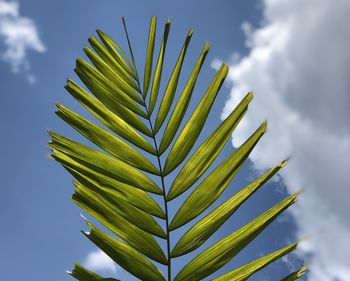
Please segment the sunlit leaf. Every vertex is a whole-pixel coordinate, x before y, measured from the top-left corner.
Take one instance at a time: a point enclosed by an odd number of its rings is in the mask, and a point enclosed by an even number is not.
[[[74,265],[75,265],[73,271],[71,272],[68,271],[69,274],[76,279],[80,281],[120,281],[120,280],[112,278],[105,278],[85,268],[78,263],[75,262]]]
[[[103,43],[110,53],[121,67],[122,67],[131,75],[136,79],[137,79],[137,77],[134,72],[132,68],[129,60],[122,48],[108,35],[100,30],[96,30],[97,33]]]
[[[145,65],[144,70],[144,76],[143,91],[143,95],[146,96],[147,94],[150,82],[152,70],[153,60],[154,48],[155,42],[156,30],[157,18],[153,16],[151,19],[149,30],[148,41],[147,48]]]
[[[123,200],[130,204],[147,213],[163,219],[165,219],[165,214],[156,201],[146,192],[140,189],[138,189],[102,174],[81,164],[66,156],[62,155],[58,157],[54,155],[52,157],[61,163],[64,168],[75,177],[78,181],[94,190],[98,190],[99,193],[113,202],[118,202],[119,200]]]
[[[162,154],[166,150],[173,139],[177,131],[186,112],[189,103],[200,71],[209,50],[209,45],[210,44],[206,43],[201,54],[198,59],[190,75],[182,92],[168,121],[160,144],[159,153]]]
[[[115,84],[111,82],[96,69],[89,64],[81,58],[76,59],[76,72],[79,77],[90,90],[103,102],[108,102],[110,108],[117,104],[121,105],[126,108],[142,117],[147,118],[146,114],[123,89],[119,88]]]
[[[162,73],[164,58],[170,27],[170,20],[168,19],[166,24],[165,25],[163,37],[158,57],[157,63],[155,69],[150,96],[148,109],[149,115],[151,115],[154,109],[157,100],[160,87]]]
[[[286,162],[284,161],[266,172],[234,195],[193,225],[179,240],[172,251],[172,256],[175,257],[185,254],[198,248],[226,222],[236,210],[266,182],[284,166]]]
[[[167,200],[171,200],[178,196],[184,192],[201,177],[217,157],[230,137],[233,131],[246,112],[248,105],[252,98],[252,94],[250,92],[236,108],[204,142],[197,149],[182,168],[174,180],[167,196]]]
[[[89,222],[91,232],[83,232],[96,246],[132,275],[141,280],[194,281],[206,278],[226,264],[242,250],[288,207],[295,202],[297,194],[291,195],[237,230],[204,249],[184,266],[173,280],[174,266],[173,259],[191,252],[202,246],[259,188],[285,165],[285,161],[267,171],[215,208],[192,225],[180,238],[173,248],[173,231],[190,222],[209,208],[222,194],[237,174],[266,130],[265,122],[239,147],[235,149],[219,164],[213,165],[238,124],[243,119],[253,95],[249,93],[226,119],[200,143],[201,134],[212,107],[228,73],[228,66],[224,64],[219,68],[204,94],[197,93],[193,112],[187,112],[203,64],[209,50],[209,44],[205,43],[204,47],[188,77],[181,78],[184,61],[192,35],[192,28],[188,33],[174,66],[169,74],[166,50],[169,46],[170,19],[166,20],[162,40],[157,48],[158,54],[154,62],[157,17],[152,17],[150,21],[142,82],[139,76],[131,42],[124,17],[122,21],[130,55],[130,59],[121,46],[112,37],[97,29],[98,38],[91,35],[88,40],[91,46],[82,48],[92,64],[79,57],[76,61],[76,73],[87,89],[68,79],[65,88],[97,121],[57,102],[57,115],[88,141],[87,145],[50,131],[52,158],[62,165],[74,178],[75,191],[72,200],[84,211],[108,230],[110,234],[104,233]],[[294,249],[296,243],[283,248],[247,263],[211,280],[247,280],[256,272]],[[113,277],[105,278],[75,263],[71,276],[81,281],[119,281]],[[184,193],[196,183],[195,189],[180,203],[175,201],[173,207],[180,206],[173,217],[170,201]],[[304,266],[282,280],[296,280],[305,271]],[[151,261],[163,264],[167,278]],[[179,172],[170,179],[168,175],[175,170]],[[184,84],[181,92],[177,93],[180,83]],[[151,115],[157,105],[157,116]],[[167,84],[162,86],[165,79]]]
[[[179,135],[171,149],[166,160],[164,168],[164,175],[168,174],[172,171],[182,162],[189,152],[193,146],[204,125],[210,110],[220,88],[224,80],[228,73],[228,65],[223,64],[218,71],[208,89],[195,110]]]
[[[267,255],[248,263],[233,270],[216,278],[213,278],[212,281],[233,281],[231,280],[240,281],[245,281],[256,272],[267,266],[271,263],[280,258],[288,254],[297,247],[297,242],[285,247]]]
[[[137,210],[136,208],[126,202],[121,200],[117,201],[118,205],[114,204],[116,201],[113,201],[99,193],[75,181],[76,190],[71,200],[85,211],[94,217],[113,232],[130,245],[148,257],[163,264],[167,264],[166,258],[160,246],[151,234],[147,233],[145,229],[141,228],[139,222],[135,222],[133,216]],[[140,211],[138,211],[138,221],[142,221],[145,217],[149,221],[146,217],[146,212],[144,215],[140,215]],[[143,226],[147,225],[146,220]]]
[[[132,127],[138,130],[151,138],[152,134],[148,127],[129,110],[122,107],[116,107],[114,111],[110,109],[104,104],[97,99],[92,96],[80,86],[70,79],[68,79],[65,88],[68,92],[88,110],[97,118],[107,127],[117,134],[120,134],[121,130],[126,130],[130,132],[128,133],[133,133]]]
[[[307,269],[307,268],[308,267],[304,266],[300,268],[294,272],[285,277],[286,278],[281,279],[281,281],[293,281],[298,279],[304,275]]]
[[[147,259],[143,256],[136,250],[127,244],[114,238],[110,236],[98,229],[92,224],[88,223],[91,230],[88,232],[83,232],[85,236],[93,242],[97,246],[102,250],[113,260],[129,272],[142,280],[153,281],[164,281],[165,279],[159,269]]]
[[[170,109],[175,94],[179,79],[183,63],[190,40],[191,40],[193,32],[191,28],[188,33],[175,66],[169,80],[161,101],[157,115],[155,123],[154,129],[155,135],[162,125]]]
[[[50,146],[57,157],[57,160],[62,158],[63,155],[67,156],[72,159],[67,161],[75,161],[90,168],[95,169],[101,173],[114,179],[133,186],[137,188],[159,194],[163,193],[157,185],[148,177],[133,167],[118,159],[105,154],[92,148],[69,139],[61,137],[60,142],[52,142]],[[54,137],[55,133],[51,132],[51,136]]]
[[[258,235],[283,211],[295,202],[297,194],[294,194],[279,203],[258,217],[231,234],[216,243],[205,250],[185,265],[175,277],[174,281],[180,281],[200,280],[215,272],[227,263]]]
[[[57,104],[58,110],[56,114],[71,126],[87,138],[92,142],[112,155],[129,164],[138,168],[154,174],[159,174],[159,170],[144,156],[133,147],[102,128],[93,123],[62,105]],[[120,126],[119,129],[119,134],[144,150],[152,152],[154,148],[136,132],[126,124],[123,125],[126,127]]]

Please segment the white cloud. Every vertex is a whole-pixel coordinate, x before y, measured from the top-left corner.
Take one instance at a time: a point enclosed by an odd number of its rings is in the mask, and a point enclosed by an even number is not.
[[[39,36],[37,28],[32,19],[19,15],[19,3],[14,1],[6,1],[0,0],[0,44],[3,46],[0,51],[0,58],[4,61],[10,64],[12,72],[17,73],[21,72],[25,73],[30,83],[35,83],[35,77],[30,72],[30,64],[27,55],[27,50],[32,50],[41,53],[47,49]]]
[[[251,159],[257,169],[264,169],[272,166],[279,161],[291,156],[291,161],[281,174],[290,192],[294,192],[304,186],[305,190],[293,211],[299,226],[298,233],[300,237],[312,237],[301,246],[302,252],[312,252],[314,257],[311,263],[310,281],[350,281],[350,275],[350,202],[350,177],[349,173],[350,159],[350,30],[348,19],[350,8],[350,0],[264,0],[263,5],[263,23],[261,27],[254,29],[247,23],[242,26],[247,38],[247,47],[251,49],[248,55],[233,63],[228,77],[233,84],[230,96],[222,113],[223,119],[249,90],[255,91],[255,97],[245,118],[234,133],[232,141],[234,146],[241,144],[266,117],[268,121],[268,132],[253,152]]]
[[[87,256],[87,257],[83,264],[87,268],[93,271],[100,271],[98,272],[109,274],[107,273],[115,274],[117,271],[117,267],[114,261],[107,255],[102,251],[100,250],[96,250],[98,251],[92,252]]]

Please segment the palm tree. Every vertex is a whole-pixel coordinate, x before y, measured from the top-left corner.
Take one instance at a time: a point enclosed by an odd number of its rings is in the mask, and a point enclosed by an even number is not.
[[[266,130],[266,121],[239,147],[207,175],[202,177],[221,151],[247,110],[253,94],[249,93],[229,115],[189,157],[190,152],[199,137],[211,108],[228,72],[228,65],[222,64],[194,111],[180,129],[201,69],[209,49],[209,43],[205,44],[176,102],[174,98],[187,49],[192,36],[192,30],[189,31],[163,94],[158,102],[168,36],[170,28],[170,20],[166,22],[159,52],[153,68],[156,31],[156,17],[151,17],[142,87],[124,19],[123,24],[130,53],[130,59],[116,42],[102,31],[97,30],[98,38],[91,36],[88,40],[92,48],[85,47],[84,51],[93,65],[81,58],[77,58],[75,72],[88,90],[69,79],[65,87],[70,94],[105,126],[103,127],[87,119],[63,105],[57,104],[57,115],[97,147],[90,147],[51,131],[52,140],[49,145],[53,153],[52,157],[74,176],[75,193],[72,198],[77,205],[107,228],[112,234],[106,233],[87,220],[90,231],[82,233],[124,269],[141,280],[173,280],[177,281],[200,280],[214,273],[229,261],[243,249],[286,209],[294,203],[298,194],[291,195],[234,232],[213,244],[191,260],[175,275],[172,271],[173,260],[197,249],[219,229],[246,200],[285,165],[287,161],[283,161],[261,175],[226,201],[205,215],[184,233],[175,246],[171,247],[172,232],[190,222],[205,211],[216,201],[233,179],[248,156]],[[298,246],[296,242],[263,256],[212,280],[246,280],[257,271],[292,251]],[[87,281],[118,279],[105,278],[88,270],[76,263],[71,275],[77,279]],[[168,208],[169,202],[176,199],[195,184],[197,185],[182,204],[171,221]],[[171,186],[165,186],[165,179],[176,168],[178,172]],[[294,281],[302,274],[303,268],[285,279]],[[167,269],[166,278],[153,262],[165,265]]]

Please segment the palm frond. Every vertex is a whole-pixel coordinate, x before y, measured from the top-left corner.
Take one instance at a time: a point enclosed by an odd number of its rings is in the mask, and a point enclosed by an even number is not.
[[[237,268],[216,278],[212,279],[212,281],[232,281],[230,280],[242,281],[246,280],[256,272],[260,270],[268,265],[274,261],[286,255],[292,251],[297,247],[297,243],[294,243],[271,253],[255,260]]]
[[[120,281],[120,280],[112,278],[105,278],[95,273],[88,270],[82,266],[78,263],[74,263],[75,266],[72,272],[69,272],[68,270],[68,274],[80,281]]]
[[[294,272],[290,274],[281,280],[282,281],[293,281],[298,279],[304,275],[307,269],[307,267],[305,266],[303,266]]]
[[[83,144],[54,132],[49,132],[52,139],[49,145],[53,153],[52,158],[59,162],[74,178],[75,190],[72,201],[111,232],[107,234],[87,220],[90,231],[82,233],[123,268],[141,280],[173,280],[172,265],[174,259],[200,248],[239,208],[248,199],[285,165],[286,160],[267,171],[203,217],[184,233],[172,249],[171,235],[174,230],[186,225],[213,205],[232,181],[267,128],[266,121],[239,147],[214,168],[213,164],[228,141],[232,133],[244,116],[253,97],[252,92],[248,94],[220,125],[189,155],[199,137],[221,87],[228,73],[228,66],[224,64],[219,68],[201,99],[180,130],[199,76],[209,49],[209,43],[205,44],[176,101],[179,82],[187,51],[193,32],[189,30],[162,95],[160,94],[161,82],[165,80],[162,69],[166,66],[166,52],[171,20],[166,21],[155,65],[154,56],[157,28],[157,18],[152,16],[149,29],[142,85],[142,89],[129,35],[124,18],[123,25],[131,58],[126,55],[121,46],[101,30],[97,31],[98,37],[90,36],[88,40],[91,46],[83,49],[92,64],[81,58],[77,58],[75,71],[87,90],[69,78],[65,88],[83,107],[97,119],[97,123],[58,103],[56,114],[90,142],[93,146]],[[202,251],[182,268],[173,279],[177,281],[200,280],[214,273],[238,254],[286,209],[294,203],[298,195],[294,193],[232,233]],[[239,267],[211,280],[245,280],[259,270],[295,249],[298,244],[294,243]],[[89,281],[118,279],[101,277],[76,263],[70,275],[79,280]],[[196,184],[171,221],[168,206],[169,202],[175,199]],[[169,187],[165,186],[165,178],[179,166],[179,171]],[[167,269],[166,278],[153,262],[165,265]],[[287,277],[283,280],[294,280],[301,275],[302,269]],[[209,168],[213,168],[204,179],[198,182]],[[153,111],[158,113],[151,118]],[[164,201],[164,208],[159,204]]]

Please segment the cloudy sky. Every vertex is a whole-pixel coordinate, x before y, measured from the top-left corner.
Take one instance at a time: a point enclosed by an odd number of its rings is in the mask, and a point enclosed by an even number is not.
[[[108,0],[46,1],[42,0],[16,1],[0,1],[0,70],[1,75],[0,112],[2,159],[0,166],[2,181],[0,189],[0,216],[2,223],[0,235],[0,270],[4,281],[50,280],[55,281],[72,280],[64,271],[72,268],[72,262],[77,261],[105,275],[134,280],[99,251],[81,235],[80,230],[87,229],[78,209],[70,200],[73,189],[70,176],[49,158],[47,128],[77,138],[76,134],[54,115],[56,100],[79,111],[79,107],[63,89],[67,76],[77,80],[73,70],[75,58],[82,55],[82,48],[96,28],[106,31],[125,47],[120,17],[126,17],[140,69],[143,65],[142,59],[145,53],[148,21],[151,15],[157,15],[161,26],[169,16],[172,22],[165,74],[169,74],[189,27],[195,30],[184,67],[184,75],[188,74],[205,41],[210,41],[211,50],[198,83],[191,109],[201,96],[219,63],[223,61],[231,66],[229,76],[217,100],[202,139],[224,119],[248,91],[254,91],[255,97],[247,115],[233,135],[232,141],[224,149],[218,161],[222,160],[247,138],[263,120],[268,119],[268,133],[254,150],[249,162],[245,165],[219,202],[225,200],[261,172],[290,156],[290,162],[275,180],[270,182],[239,210],[220,232],[214,235],[205,245],[209,245],[245,223],[283,198],[289,193],[304,189],[301,199],[294,206],[238,256],[222,269],[222,273],[298,239],[306,238],[297,252],[263,270],[251,280],[278,280],[302,264],[302,258],[310,265],[310,270],[303,280],[318,281],[349,281],[350,277],[348,262],[350,258],[349,182],[348,169],[350,165],[350,55],[348,46],[350,41],[350,28],[347,22],[350,6],[349,0],[288,0],[211,1],[159,1],[120,1]],[[178,260],[175,264],[177,271],[187,260]],[[170,207],[173,211],[179,206],[175,204]]]

